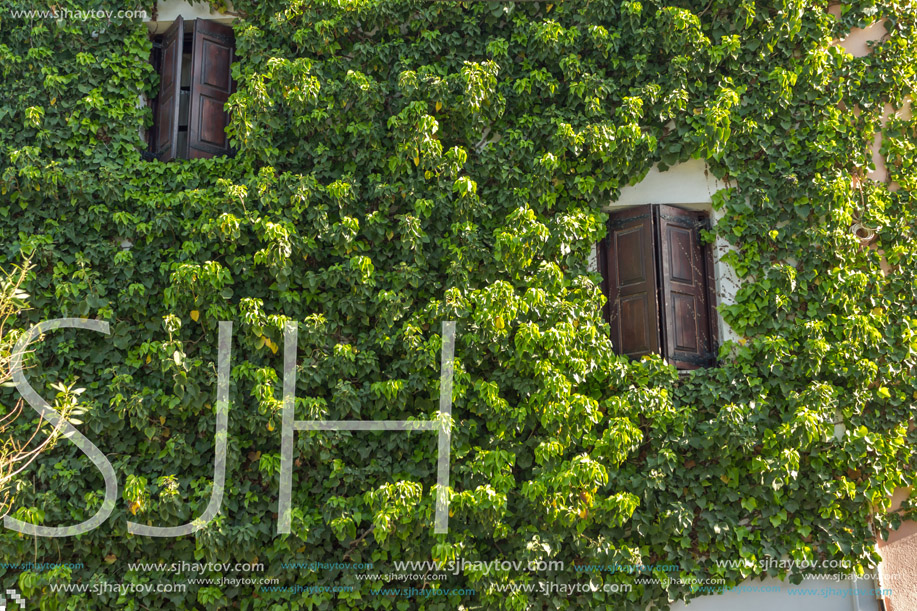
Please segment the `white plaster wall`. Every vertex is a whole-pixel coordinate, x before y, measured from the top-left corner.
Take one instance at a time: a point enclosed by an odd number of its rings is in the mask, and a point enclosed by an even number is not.
[[[796,586],[771,577],[762,581],[746,581],[734,590],[720,594],[701,597],[689,603],[678,602],[672,605],[672,611],[872,611],[879,611],[879,607],[875,598],[872,594],[873,584],[867,580],[853,580],[835,581],[830,579],[808,580]],[[769,588],[780,591],[765,592],[752,590]]]
[[[671,167],[663,173],[656,168],[652,168],[641,182],[636,185],[622,188],[620,197],[610,205],[618,207],[648,204],[670,204],[674,205],[691,204],[710,204],[713,193],[728,186],[719,181],[707,171],[704,160],[694,159]]]
[[[642,181],[636,185],[624,187],[618,198],[607,206],[607,210],[646,204],[664,204],[680,206],[685,208],[710,211],[714,222],[722,218],[722,213],[712,210],[712,195],[728,186],[709,173],[704,160],[691,160],[668,168],[664,173],[655,168],[651,169]],[[724,240],[718,236],[713,249],[717,299],[717,305],[731,305],[735,303],[735,298],[740,282],[733,269],[721,260],[723,254],[732,247]],[[717,310],[717,319],[720,343],[740,340],[739,336],[725,323],[721,314]]]
[[[204,3],[193,3],[181,0],[159,0],[157,4],[157,12],[155,21],[151,19],[153,15],[148,12],[146,20],[152,34],[159,34],[165,32],[172,23],[180,16],[187,22],[199,18],[208,19],[223,23],[229,23],[235,18],[231,11],[225,14],[212,11],[209,5]]]
[[[598,265],[597,258],[598,260],[597,245],[593,243],[590,257],[588,263],[588,270],[591,272],[598,272]]]

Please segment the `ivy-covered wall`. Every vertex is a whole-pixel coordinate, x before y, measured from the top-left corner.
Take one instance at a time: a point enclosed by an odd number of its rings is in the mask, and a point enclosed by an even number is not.
[[[30,361],[31,384],[50,398],[54,381],[84,389],[79,427],[106,455],[119,475],[119,503],[104,526],[77,538],[40,539],[0,531],[0,555],[6,562],[82,562],[83,569],[0,570],[3,587],[17,587],[46,609],[316,609],[591,608],[638,609],[692,596],[691,579],[722,578],[729,586],[760,574],[762,557],[850,560],[859,571],[875,562],[873,528],[883,532],[901,519],[885,510],[893,489],[913,483],[917,336],[915,164],[917,121],[893,119],[884,127],[884,151],[896,190],[864,178],[883,105],[899,107],[915,88],[917,9],[909,0],[844,2],[836,19],[824,0],[670,0],[506,3],[403,0],[235,1],[238,92],[230,100],[235,157],[166,163],[141,161],[141,131],[153,118],[136,100],[158,91],[145,24],[13,17],[11,10],[47,8],[42,2],[2,0],[0,20],[0,262],[32,257],[32,308],[18,326],[71,315],[109,321],[111,336],[73,330],[50,333]],[[729,262],[743,279],[736,305],[721,308],[728,323],[747,340],[722,347],[720,366],[682,377],[656,357],[633,363],[611,351],[598,276],[586,269],[591,246],[605,234],[602,208],[656,164],[669,165],[703,157],[714,174],[737,185],[715,197],[725,216],[714,230],[736,246]],[[435,434],[300,432],[296,437],[292,535],[277,535],[283,323],[298,322],[297,419],[434,419],[438,407],[440,324],[457,320],[450,532],[434,535]],[[14,516],[50,526],[82,522],[102,503],[102,477],[72,444],[62,440],[23,480]],[[290,569],[283,562],[370,562],[387,574],[395,560],[456,560],[563,560],[565,570],[470,572],[424,586],[475,589],[474,595],[398,597],[371,593],[385,582],[359,580],[353,571]],[[191,585],[185,594],[54,594],[50,584],[181,582],[177,575],[127,570],[135,562],[264,562],[264,574],[224,573],[223,578],[276,577],[282,586],[352,586],[352,592],[258,592],[258,586]],[[226,494],[219,517],[193,536],[162,540],[126,534],[127,520],[162,526],[183,524],[201,513],[210,498],[214,448],[217,324],[234,322]],[[525,594],[496,591],[495,586],[539,582],[633,584],[630,593]],[[884,16],[889,33],[867,57],[852,58],[831,42]],[[580,573],[573,564],[679,565],[653,585],[628,572]],[[152,5],[63,0],[57,9],[152,9]],[[864,247],[849,229],[856,222],[878,229],[873,244]],[[833,436],[837,414],[847,427],[840,441]],[[4,388],[5,409],[18,396]]]

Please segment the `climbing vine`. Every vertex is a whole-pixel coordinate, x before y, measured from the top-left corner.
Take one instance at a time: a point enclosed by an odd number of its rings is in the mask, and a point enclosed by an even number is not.
[[[20,329],[50,318],[87,317],[109,322],[109,336],[70,329],[49,333],[30,359],[29,380],[48,398],[53,383],[82,388],[79,427],[107,456],[119,477],[119,503],[104,526],[76,538],[40,539],[0,531],[0,553],[7,561],[81,563],[48,571],[0,569],[4,587],[16,587],[47,609],[320,609],[587,608],[644,609],[699,595],[697,580],[717,579],[727,586],[767,574],[799,579],[792,569],[761,566],[763,557],[846,561],[856,573],[875,565],[874,538],[901,523],[889,495],[914,483],[917,328],[917,212],[913,200],[917,122],[882,112],[903,107],[915,89],[917,9],[910,1],[873,0],[835,5],[813,0],[670,0],[506,3],[403,0],[234,1],[238,91],[230,98],[232,157],[159,163],[140,157],[153,114],[137,100],[159,90],[145,23],[134,20],[61,20],[14,16],[13,11],[43,8],[27,1],[4,0],[0,10],[0,267],[29,256],[31,309],[18,316]],[[604,208],[657,164],[664,169],[696,157],[729,186],[713,198],[723,217],[713,230],[734,247],[725,259],[742,280],[734,305],[720,304],[723,318],[742,339],[722,345],[719,366],[682,376],[658,358],[631,361],[612,352],[598,275],[588,267],[592,245],[604,236]],[[434,419],[438,411],[441,322],[457,321],[449,533],[434,534],[436,435],[297,431],[291,535],[277,535],[284,323],[298,323],[296,419]],[[87,519],[102,503],[103,480],[74,445],[63,441],[26,473],[11,515],[34,524],[67,525]],[[219,516],[194,535],[164,540],[127,534],[127,520],[157,526],[183,525],[201,514],[212,494],[218,321],[234,322],[226,490]],[[210,572],[211,585],[189,584],[186,592],[78,594],[52,591],[55,584],[152,584],[184,577],[127,567],[130,562],[262,562],[263,573]],[[563,562],[555,571],[473,570],[439,579],[387,583],[393,561],[461,561]],[[887,33],[865,57],[854,57],[833,42],[880,20]],[[301,569],[311,561],[373,563],[380,577],[363,581],[354,571]],[[500,588],[544,582],[596,584],[569,596]],[[249,577],[277,578],[279,586],[340,586],[348,591],[279,591],[229,581]],[[882,134],[889,181],[867,179],[876,132]],[[63,2],[56,8],[153,11],[149,3]],[[466,590],[411,599],[373,594],[381,587]],[[662,566],[650,584],[639,571],[582,571],[587,565]],[[18,399],[14,389],[3,389],[4,410]],[[858,224],[875,233],[862,240],[850,229]]]

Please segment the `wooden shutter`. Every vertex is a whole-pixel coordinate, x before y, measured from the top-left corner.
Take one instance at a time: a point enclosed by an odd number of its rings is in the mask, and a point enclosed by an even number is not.
[[[651,206],[640,206],[611,214],[608,223],[608,233],[602,250],[609,319],[612,331],[612,341],[617,353],[633,357],[659,352],[660,339],[654,230]]]
[[[715,321],[711,315],[712,305],[712,259],[708,249],[701,244],[699,231],[706,224],[706,213],[684,210],[670,206],[660,205],[654,209],[660,245],[660,269],[663,309],[661,313],[664,354],[679,369],[693,369],[712,365],[715,359],[714,348],[715,337],[713,328]]]
[[[160,81],[160,89],[156,105],[154,141],[156,145],[156,157],[162,161],[168,161],[177,157],[180,90],[184,32],[183,19],[179,16],[165,34],[162,43]]]
[[[193,39],[191,97],[189,127],[189,158],[206,158],[229,153],[228,139],[225,132],[229,115],[223,110],[232,90],[231,65],[233,58],[234,38],[232,28],[209,20],[197,19],[194,24]]]

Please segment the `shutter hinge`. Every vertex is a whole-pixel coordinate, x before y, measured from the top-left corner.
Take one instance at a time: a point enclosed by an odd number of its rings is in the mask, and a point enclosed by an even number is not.
[[[706,216],[702,217],[695,217],[691,223],[695,229],[703,229],[710,230],[710,222],[709,217]],[[686,220],[690,219],[690,217],[676,216],[663,213],[660,212],[659,217],[664,220],[677,223],[681,223],[683,227]]]
[[[638,220],[642,220],[650,217],[650,214],[644,214],[640,215],[629,217],[623,219],[609,220],[607,224],[611,227],[616,227],[631,223]]]

